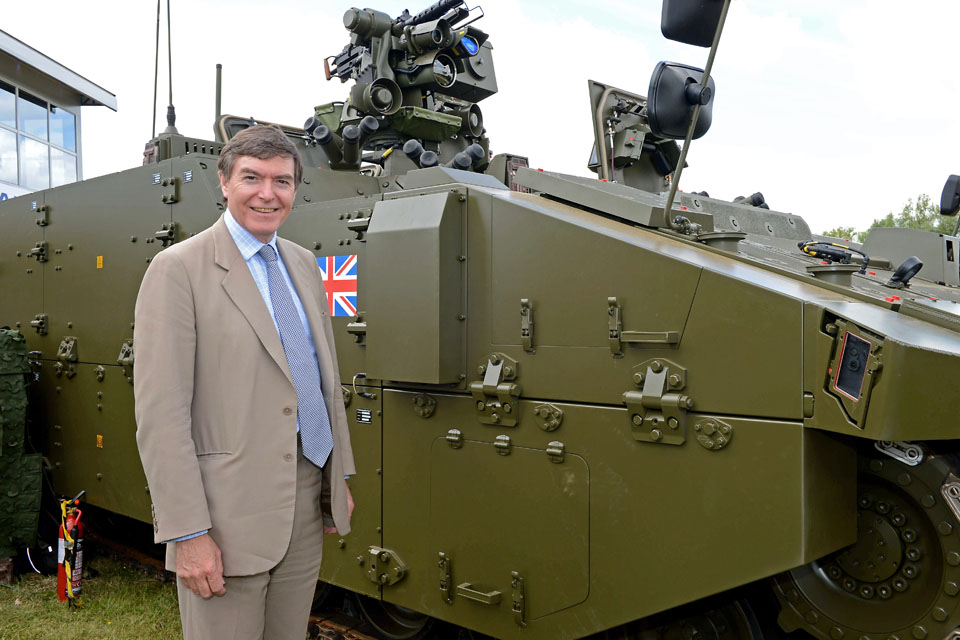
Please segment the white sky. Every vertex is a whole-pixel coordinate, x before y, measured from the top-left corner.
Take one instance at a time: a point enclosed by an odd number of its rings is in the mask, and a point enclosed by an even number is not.
[[[861,228],[924,192],[938,202],[946,177],[960,172],[960,3],[955,0],[777,0],[734,0],[713,72],[717,86],[712,129],[692,147],[680,187],[727,199],[762,191],[773,208],[802,215],[816,232],[841,225]],[[588,78],[645,95],[655,62],[666,59],[703,67],[708,50],[669,42],[659,34],[660,0],[545,1],[472,0],[487,14],[476,25],[491,35],[500,92],[481,104],[493,151],[527,155],[533,167],[583,175],[592,138],[586,83]],[[224,64],[223,112],[300,126],[315,105],[346,98],[349,85],[324,81],[322,59],[339,51],[348,39],[340,17],[351,4],[324,0],[278,0],[271,8],[261,1],[172,0],[174,100],[181,134],[212,139],[215,63]],[[83,111],[84,174],[87,178],[136,166],[151,132],[156,2],[152,0],[20,0],[4,3],[2,29],[119,96],[119,112],[92,106]],[[395,17],[406,7],[416,13],[432,1],[385,0],[373,6]],[[157,132],[165,127],[166,53],[163,47]],[[165,12],[160,37],[165,40]]]

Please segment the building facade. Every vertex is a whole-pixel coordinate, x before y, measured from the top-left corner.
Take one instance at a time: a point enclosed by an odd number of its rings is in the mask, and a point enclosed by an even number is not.
[[[59,186],[82,179],[81,106],[104,106],[117,111],[116,96],[8,34],[0,30],[0,200],[42,189]]]

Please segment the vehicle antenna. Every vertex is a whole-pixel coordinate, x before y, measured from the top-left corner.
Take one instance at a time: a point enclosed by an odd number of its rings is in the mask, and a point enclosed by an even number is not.
[[[663,211],[669,221],[674,200],[678,189],[680,178],[689,148],[699,117],[702,104],[694,104],[694,108],[682,150],[671,183],[671,188]],[[701,87],[707,88],[710,78],[712,67],[730,4],[730,0],[725,0],[718,22],[711,48],[701,81]]]
[[[222,64],[218,63],[216,65],[216,87],[215,110],[215,124],[219,121],[221,116],[222,74]]]
[[[155,43],[155,69],[154,86],[153,109],[152,127],[151,134],[151,139],[156,138],[156,111],[157,99],[158,77],[159,43],[160,19],[161,4],[160,0],[157,0],[157,17]]]
[[[173,104],[172,79],[172,55],[171,32],[170,0],[167,0],[168,43],[168,80],[169,98],[167,110],[167,126],[163,133],[168,134],[178,134],[175,124],[176,118],[175,108]]]

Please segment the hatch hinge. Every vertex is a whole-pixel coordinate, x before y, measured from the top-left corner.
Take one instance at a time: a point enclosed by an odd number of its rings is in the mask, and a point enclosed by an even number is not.
[[[134,343],[132,338],[124,341],[120,348],[120,352],[117,358],[117,363],[123,367],[123,373],[129,383],[133,383]]]
[[[512,571],[511,575],[512,601],[512,606],[511,608],[515,623],[521,627],[526,627],[525,616],[525,589],[524,578],[516,571]]]
[[[360,209],[355,212],[355,217],[347,219],[346,225],[349,230],[355,233],[357,241],[365,241],[364,236],[368,229],[372,219],[373,210],[368,208]]]
[[[636,386],[641,387],[641,391],[628,391],[623,394],[623,400],[627,407],[627,414],[631,422],[634,438],[639,441],[677,445],[682,445],[686,438],[686,412],[693,407],[693,401],[689,396],[678,393],[686,387],[687,374],[686,369],[663,358],[647,360],[633,368],[633,381]]]
[[[55,365],[55,371],[57,376],[65,374],[67,378],[73,378],[76,374],[76,362],[78,361],[77,344],[77,337],[67,336],[61,340],[55,357],[58,361]]]
[[[451,559],[443,552],[439,552],[439,558],[438,565],[441,574],[440,585],[441,596],[444,602],[452,605],[454,601],[452,587],[452,576]]]
[[[160,185],[163,189],[161,196],[162,202],[165,204],[172,204],[178,202],[180,199],[180,179],[177,177],[162,179]]]
[[[30,321],[30,324],[39,335],[46,335],[48,326],[48,314],[40,313],[35,315],[34,319]]]
[[[154,237],[160,242],[164,248],[178,241],[179,237],[180,226],[178,222],[173,222],[171,223],[161,225],[161,229],[154,233]]]
[[[132,366],[134,363],[134,356],[133,339],[127,339],[122,344],[117,360],[118,364],[124,367]]]
[[[389,586],[399,582],[406,576],[407,566],[395,551],[370,545],[365,555],[365,562],[360,563],[366,565],[366,575],[369,580],[380,585]]]
[[[36,208],[37,213],[41,216],[35,220],[38,226],[44,227],[49,225],[49,217],[50,205],[41,205]]]
[[[565,444],[559,441],[552,441],[547,445],[546,452],[552,463],[562,463],[565,458]]]
[[[517,425],[519,409],[518,402],[521,391],[520,386],[511,381],[517,380],[518,362],[501,353],[493,353],[488,358],[486,363],[478,366],[478,373],[483,376],[483,380],[470,382],[470,390],[474,399],[477,418],[480,423],[511,427]]]
[[[353,336],[355,342],[359,344],[364,344],[367,329],[367,325],[363,317],[363,312],[358,310],[357,314],[351,322],[347,323],[347,332]]]
[[[530,353],[536,352],[533,346],[534,326],[534,313],[529,299],[524,298],[520,300],[521,310],[521,342],[524,351]]]
[[[660,347],[676,345],[680,343],[680,331],[623,331],[622,308],[616,297],[608,297],[608,339],[612,355],[618,358],[623,356],[623,343]]]
[[[48,249],[48,243],[45,241],[40,241],[35,244],[35,246],[29,250],[28,257],[35,258],[40,263],[46,262],[49,256]]]
[[[446,440],[451,448],[456,449],[460,449],[463,445],[463,439],[462,432],[458,429],[449,429],[445,437]]]

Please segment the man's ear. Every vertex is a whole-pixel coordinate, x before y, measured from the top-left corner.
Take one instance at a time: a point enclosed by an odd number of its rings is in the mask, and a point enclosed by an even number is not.
[[[221,192],[225,200],[227,197],[227,182],[222,172],[218,171],[218,175],[220,180]]]

